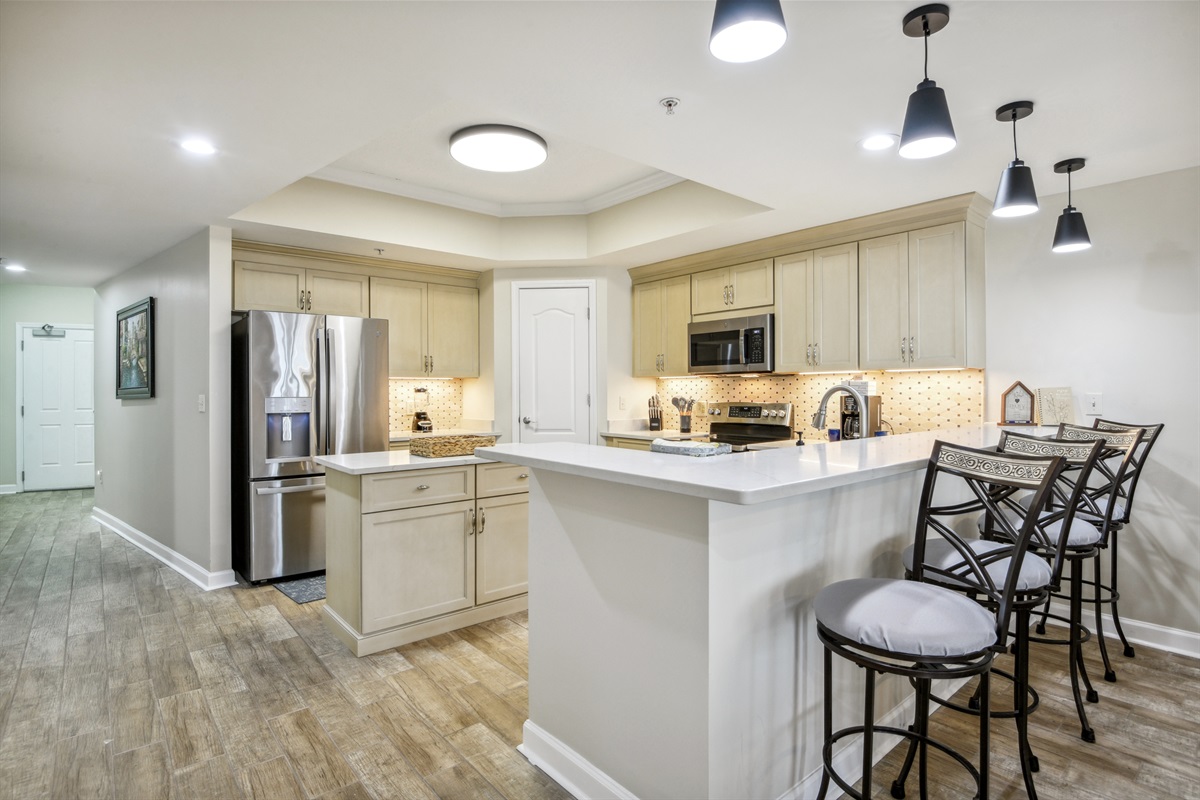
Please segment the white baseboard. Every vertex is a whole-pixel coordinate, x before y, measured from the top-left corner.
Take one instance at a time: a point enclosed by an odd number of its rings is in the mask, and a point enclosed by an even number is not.
[[[17,486],[14,484],[0,484],[0,495],[13,494],[17,493]]]
[[[237,582],[233,570],[210,572],[189,559],[121,520],[99,508],[93,508],[92,516],[102,525],[170,567],[198,586],[206,591],[236,585]]]
[[[549,775],[577,800],[639,800],[635,795],[564,743],[531,721],[526,719],[523,728],[523,742],[517,748],[533,765]]]
[[[1200,633],[1171,628],[1155,624],[1127,618],[1122,614],[1122,628],[1131,644],[1144,646],[1200,659]],[[1110,655],[1121,653],[1120,642],[1111,614],[1104,613],[1102,619],[1106,641],[1110,643],[1116,640],[1118,649],[1114,651],[1109,647]],[[1063,602],[1056,601],[1051,604],[1051,613],[1065,618],[1069,618],[1069,607]],[[1091,604],[1085,604],[1083,610],[1083,624],[1090,629],[1094,628]]]

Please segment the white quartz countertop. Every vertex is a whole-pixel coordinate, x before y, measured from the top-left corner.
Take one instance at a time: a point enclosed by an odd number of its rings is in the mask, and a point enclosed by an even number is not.
[[[600,434],[604,438],[614,438],[633,439],[651,441],[658,438],[673,440],[687,440],[707,437],[708,433],[683,433],[677,429],[654,431],[644,430],[616,431],[607,431]]]
[[[1002,428],[992,423],[953,429],[837,442],[814,442],[801,447],[792,446],[706,457],[693,457],[570,443],[524,444],[504,444],[488,449],[488,458],[530,467],[742,505],[754,504],[876,479],[908,471],[924,468],[936,439],[979,448],[996,445]],[[1055,428],[1021,428],[1021,434],[1050,435]]]
[[[440,430],[436,429],[430,433],[423,433],[404,431],[390,431],[389,442],[393,443],[408,442],[414,439],[427,438],[442,436],[463,436],[468,435],[491,436],[500,436],[499,431],[484,431],[468,429],[453,428]]]
[[[416,456],[405,450],[390,450],[377,452],[323,456],[315,457],[315,462],[327,468],[354,475],[359,475],[488,463],[492,460],[471,455],[431,458]]]

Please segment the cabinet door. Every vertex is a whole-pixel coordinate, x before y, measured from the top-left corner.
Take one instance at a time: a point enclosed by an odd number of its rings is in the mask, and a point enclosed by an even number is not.
[[[310,293],[311,313],[358,317],[369,317],[369,280],[367,276],[347,273],[307,270],[306,281],[306,289]]]
[[[773,275],[773,262],[770,258],[736,266],[729,268],[729,280],[731,288],[730,307],[738,309],[746,309],[761,306],[771,306],[774,302]]]
[[[958,222],[910,232],[908,236],[909,264],[909,333],[913,357],[909,366],[920,368],[962,367],[966,365],[965,223]]]
[[[427,343],[430,360],[430,375],[437,377],[479,377],[479,317],[478,290],[470,287],[460,287],[429,284],[427,290]]]
[[[389,324],[389,375],[393,377],[413,376],[418,377],[426,374],[426,293],[427,285],[423,283],[372,277],[370,281],[370,308],[372,317],[387,319]]]
[[[691,311],[692,315],[718,312],[732,310],[729,298],[730,276],[729,269],[719,269],[693,274],[691,278],[691,288],[692,292]]]
[[[811,251],[775,259],[775,295],[776,299],[775,338],[776,371],[801,373],[815,371],[816,367],[811,362],[811,347],[813,342],[811,326],[812,274],[813,253]]]
[[[688,344],[687,327],[691,320],[691,279],[689,275],[661,281],[662,289],[662,308],[661,312],[662,328],[661,338],[663,358],[663,372],[668,375],[686,375],[688,371]]]
[[[474,500],[364,515],[362,521],[362,632],[369,633],[472,607],[475,601]]]
[[[909,264],[908,233],[902,233],[859,242],[859,335],[860,367],[865,370],[904,368],[908,365],[905,347],[909,334]]]
[[[477,505],[476,562],[476,605],[527,593],[528,589],[528,497],[525,493],[479,500]]]
[[[641,377],[655,377],[660,374],[660,357],[663,353],[662,342],[663,321],[662,316],[662,282],[655,282],[633,286],[632,306],[633,326],[633,375]]]
[[[306,290],[305,270],[301,268],[237,261],[234,265],[233,288],[233,308],[238,311],[257,310],[300,312],[305,311],[303,294]]]
[[[813,275],[812,329],[815,371],[846,371],[858,369],[859,362],[858,289],[858,247],[857,242],[816,251],[813,255]]]

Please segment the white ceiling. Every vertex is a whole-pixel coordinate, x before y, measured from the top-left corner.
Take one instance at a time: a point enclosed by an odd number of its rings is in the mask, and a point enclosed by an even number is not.
[[[371,254],[480,269],[542,262],[466,257],[449,249],[417,251],[399,235],[360,241],[289,225],[254,225],[231,221],[239,211],[313,175],[497,216],[587,212],[630,193],[684,179],[771,209],[596,256],[562,261],[617,269],[969,191],[991,196],[1011,152],[1011,128],[994,121],[994,108],[1017,99],[1034,100],[1036,112],[1018,126],[1020,150],[1044,196],[1066,190],[1051,164],[1072,155],[1089,159],[1073,185],[1081,188],[1200,165],[1200,2],[951,2],[951,24],[930,41],[930,75],[947,93],[960,144],[953,153],[926,162],[861,151],[856,140],[876,130],[899,131],[907,96],[921,78],[921,42],[901,34],[901,18],[919,2],[783,2],[790,34],[782,51],[763,61],[739,66],[716,61],[707,52],[712,0],[405,2],[0,2],[0,7],[0,256],[30,267],[23,277],[0,272],[0,281],[93,286],[210,225],[230,225],[238,236]],[[450,160],[445,142],[458,127],[487,121],[534,129],[549,142],[550,159],[542,170],[505,176],[472,172]],[[175,146],[181,136],[208,134],[221,152],[199,160]],[[672,117],[658,103],[668,95],[682,101]]]

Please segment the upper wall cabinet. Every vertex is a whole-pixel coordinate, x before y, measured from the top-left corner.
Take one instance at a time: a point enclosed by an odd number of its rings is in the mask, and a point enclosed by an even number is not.
[[[632,307],[633,321],[633,375],[640,377],[655,377],[663,375],[687,375],[687,327],[691,319],[691,277],[683,276],[634,286]]]
[[[982,237],[969,237],[964,223],[958,222],[859,242],[859,317],[860,367],[866,370],[891,369],[927,369],[983,366],[984,299]]]
[[[858,284],[858,244],[850,243],[775,259],[776,367],[777,371],[800,373],[855,370],[859,367]]]
[[[369,305],[368,276],[239,260],[234,262],[234,310],[256,310],[285,311],[360,317],[368,317]]]
[[[389,375],[397,377],[477,377],[479,373],[478,349],[478,289],[376,277],[370,279],[370,311],[372,317],[387,319],[389,323]]]
[[[764,259],[731,267],[695,273],[691,277],[691,314],[696,315],[732,311],[772,305],[774,301],[773,259]]]

